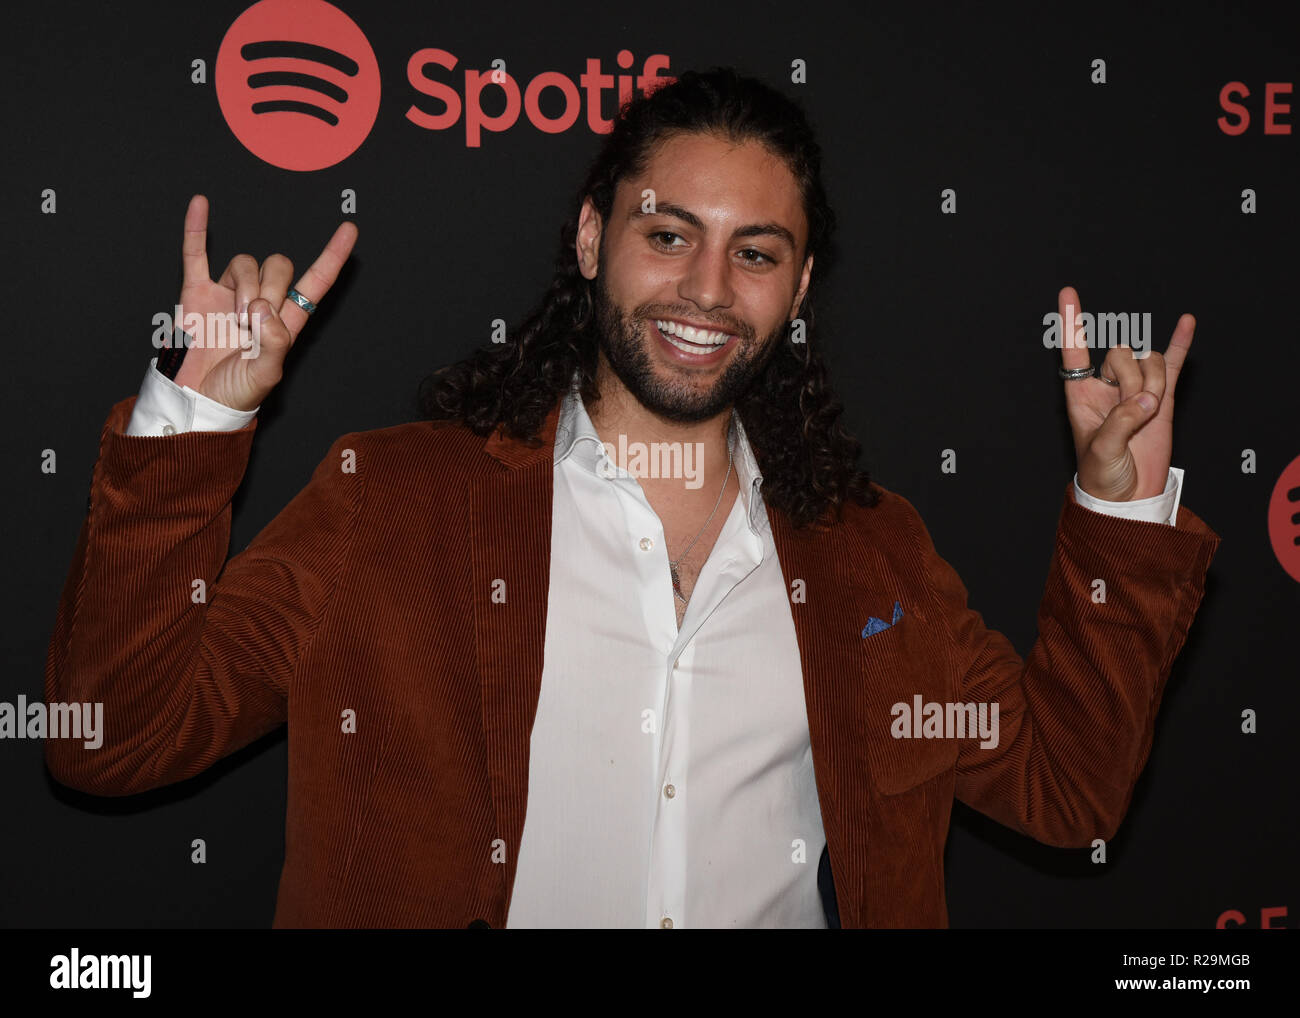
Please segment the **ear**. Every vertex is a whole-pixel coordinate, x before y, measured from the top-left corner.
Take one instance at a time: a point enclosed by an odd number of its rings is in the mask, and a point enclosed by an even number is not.
[[[594,279],[598,273],[599,252],[602,227],[600,215],[589,197],[585,197],[581,208],[575,245],[579,269],[583,276],[589,280]]]
[[[801,276],[799,288],[793,300],[789,315],[791,321],[797,317],[810,283],[814,258],[810,254],[805,261]]]

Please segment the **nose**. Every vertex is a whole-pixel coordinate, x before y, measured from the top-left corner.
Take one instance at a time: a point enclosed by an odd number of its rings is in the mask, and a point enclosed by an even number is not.
[[[732,269],[724,245],[704,245],[700,246],[690,257],[678,287],[679,296],[692,302],[703,311],[730,307],[734,300],[734,291],[731,280]]]

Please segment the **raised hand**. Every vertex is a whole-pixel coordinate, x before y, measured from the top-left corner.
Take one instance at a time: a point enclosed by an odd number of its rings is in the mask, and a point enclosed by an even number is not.
[[[183,247],[183,283],[179,302],[183,316],[178,325],[193,312],[204,316],[237,314],[246,345],[256,324],[256,356],[246,356],[251,350],[217,346],[206,334],[203,345],[190,346],[174,381],[226,406],[241,410],[256,409],[282,377],[285,357],[307,321],[308,313],[286,296],[294,270],[291,261],[282,254],[271,254],[260,266],[250,254],[235,255],[218,281],[210,279],[206,248],[208,201],[203,195],[193,195],[186,211]],[[316,304],[323,300],[353,248],[358,232],[354,223],[342,222],[314,263],[294,285],[294,289]]]
[[[1076,450],[1079,486],[1088,494],[1107,501],[1127,501],[1160,495],[1166,486],[1171,459],[1174,389],[1193,337],[1196,321],[1190,313],[1181,315],[1164,355],[1152,350],[1138,360],[1129,346],[1111,347],[1098,373],[1119,382],[1118,388],[1095,377],[1064,381],[1066,402]],[[1065,286],[1058,295],[1058,309],[1062,322],[1062,361],[1065,368],[1087,368],[1091,362],[1083,327],[1076,326],[1074,339],[1064,333],[1068,305],[1073,305],[1075,320],[1082,311],[1076,290]]]

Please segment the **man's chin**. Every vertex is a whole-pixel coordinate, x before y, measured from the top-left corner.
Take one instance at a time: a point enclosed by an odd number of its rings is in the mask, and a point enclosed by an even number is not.
[[[644,381],[631,391],[641,404],[652,412],[676,423],[697,423],[714,417],[728,409],[729,402],[721,392],[720,378],[715,376],[707,380],[700,378],[698,372],[675,372],[670,369],[656,370],[648,385]]]

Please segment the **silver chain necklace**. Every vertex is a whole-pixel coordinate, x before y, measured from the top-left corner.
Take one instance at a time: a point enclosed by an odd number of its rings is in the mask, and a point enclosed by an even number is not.
[[[670,571],[674,593],[685,605],[689,601],[682,592],[678,567],[679,563],[684,559],[708,527],[717,511],[726,488],[732,466],[732,453],[730,441],[728,441],[728,465],[723,484],[714,507],[704,525],[701,529],[675,561],[670,561]]]

